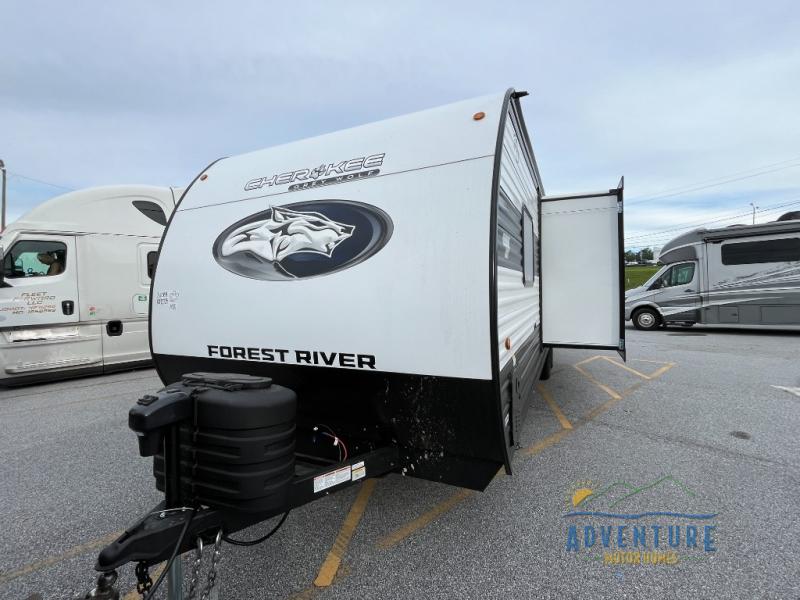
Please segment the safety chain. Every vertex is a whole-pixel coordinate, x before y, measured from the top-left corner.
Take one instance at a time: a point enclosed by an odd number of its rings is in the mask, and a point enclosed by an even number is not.
[[[212,592],[214,591],[218,574],[218,566],[221,558],[222,530],[220,529],[215,539],[210,570],[207,576],[207,580],[200,597],[201,600],[210,600]],[[189,589],[187,595],[186,600],[195,600],[198,589],[200,569],[201,569],[203,546],[202,540],[198,537],[194,560],[192,565]]]
[[[137,563],[135,570],[135,574],[137,579],[137,583],[136,587],[137,591],[141,596],[145,596],[150,589],[152,588],[153,582],[148,572],[148,565],[142,561]]]
[[[212,557],[211,567],[207,577],[206,585],[201,596],[201,600],[209,600],[216,583],[218,565],[221,558],[222,532],[222,529],[220,529],[217,534],[215,541]]]
[[[195,552],[195,558],[192,565],[189,589],[188,592],[188,600],[194,600],[196,594],[199,581],[199,576],[202,560],[203,544],[202,540],[199,536],[197,539],[197,546]]]

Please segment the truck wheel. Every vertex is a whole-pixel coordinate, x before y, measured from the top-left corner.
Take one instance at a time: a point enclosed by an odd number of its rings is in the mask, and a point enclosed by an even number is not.
[[[635,312],[632,318],[633,323],[635,328],[641,330],[652,330],[657,328],[661,322],[660,316],[653,308],[642,308]]]
[[[545,359],[544,365],[540,374],[540,380],[546,380],[550,378],[553,362],[553,350],[554,349],[550,348],[547,353],[547,357]]]

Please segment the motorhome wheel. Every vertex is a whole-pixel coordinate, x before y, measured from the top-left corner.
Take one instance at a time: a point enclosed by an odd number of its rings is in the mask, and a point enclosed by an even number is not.
[[[635,313],[633,317],[633,323],[636,328],[640,330],[652,330],[657,328],[660,322],[660,318],[656,311],[650,308],[642,308]]]

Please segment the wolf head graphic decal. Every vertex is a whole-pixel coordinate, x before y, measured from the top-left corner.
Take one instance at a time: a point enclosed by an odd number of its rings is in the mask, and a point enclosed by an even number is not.
[[[392,221],[386,213],[376,207],[357,202],[340,200],[320,200],[273,207],[234,223],[219,235],[214,243],[213,254],[218,263],[229,271],[249,278],[267,280],[293,280],[323,275],[347,268],[365,260],[376,253],[388,242],[393,230]]]
[[[295,211],[284,207],[272,207],[269,218],[241,226],[228,235],[220,248],[222,256],[229,256],[235,253],[249,251],[267,261],[278,262],[295,252],[314,252],[330,257],[337,246],[353,234],[354,226],[336,222],[319,213]]]

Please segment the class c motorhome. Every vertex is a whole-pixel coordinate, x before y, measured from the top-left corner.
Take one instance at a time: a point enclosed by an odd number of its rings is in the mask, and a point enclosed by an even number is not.
[[[635,327],[647,330],[670,324],[688,325],[699,324],[790,329],[800,328],[800,213],[788,213],[776,221],[749,226],[741,225],[715,229],[697,229],[676,237],[662,248],[660,258],[664,266],[641,286],[626,292],[626,319],[632,320]]]
[[[150,299],[153,360],[164,384],[176,383],[188,372],[229,372],[266,377],[297,392],[297,453],[306,458],[321,454],[315,428],[322,423],[347,444],[351,457],[375,448],[393,446],[401,456],[397,469],[411,475],[483,490],[501,466],[509,471],[535,381],[549,369],[553,347],[612,349],[624,354],[622,218],[622,185],[594,193],[546,197],[519,102],[525,92],[505,92],[216,161],[187,188],[164,233]]]
[[[168,218],[174,209],[180,191],[172,188],[145,186],[109,186],[71,192],[52,199],[34,208],[2,232],[2,278],[0,282],[0,385],[20,384],[84,374],[100,373],[149,364],[150,360],[147,325],[150,280],[155,264],[159,242]]]

